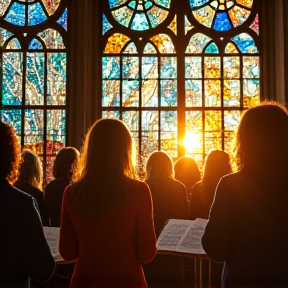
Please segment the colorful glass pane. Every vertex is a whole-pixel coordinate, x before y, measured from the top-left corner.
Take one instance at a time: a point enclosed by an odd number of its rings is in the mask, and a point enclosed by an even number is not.
[[[45,21],[47,18],[40,3],[38,2],[39,3],[32,4],[28,6],[28,25],[31,26],[39,24]]]
[[[115,79],[120,78],[120,58],[118,57],[103,57],[102,60],[102,77],[105,79]]]
[[[31,42],[29,46],[29,49],[41,49],[43,48],[41,43],[39,42],[40,41],[34,38]]]
[[[253,22],[250,26],[251,29],[254,30],[259,36],[259,20],[258,13],[255,17],[255,18]]]
[[[209,6],[205,6],[207,7],[200,8],[199,10],[193,11],[192,12],[196,20],[201,24],[207,27],[211,28],[213,19],[214,19],[215,12],[216,11]]]
[[[205,114],[205,150],[207,153],[212,150],[218,149],[221,150],[222,148],[222,126],[221,115],[221,111],[206,111]]]
[[[207,78],[220,78],[221,76],[221,61],[220,57],[204,57],[204,77]]]
[[[8,7],[11,1],[12,0],[1,0],[0,7],[0,17],[2,17],[6,11],[6,10]]]
[[[150,43],[147,43],[144,49],[143,53],[146,54],[153,54],[157,53],[157,51],[155,47]]]
[[[259,79],[252,79],[254,80],[248,79],[244,79],[243,82],[243,104],[245,108],[250,108],[255,106],[259,104],[260,100],[260,83]]]
[[[112,14],[113,16],[116,20],[118,22],[122,25],[126,27],[128,27],[131,19],[133,15],[133,10],[132,10],[129,8],[124,6],[117,10],[112,11]]]
[[[166,8],[170,8],[170,4],[171,0],[154,0],[155,4],[161,5],[162,6]]]
[[[228,11],[229,15],[234,27],[236,27],[242,25],[248,18],[250,14],[250,11],[239,7],[240,6],[235,6],[230,10]]]
[[[231,40],[236,43],[242,53],[258,53],[258,50],[253,39],[249,34],[246,33],[242,33],[232,38]]]
[[[4,46],[4,44],[8,38],[12,36],[13,34],[5,29],[1,28],[0,29],[0,47]]]
[[[142,13],[139,13],[134,16],[131,26],[131,29],[141,31],[149,29],[149,25],[148,20],[146,14]]]
[[[125,49],[122,53],[135,54],[137,53],[137,49],[134,43],[132,42],[128,44]]]
[[[60,0],[41,0],[44,5],[45,8],[49,15],[51,15],[55,13],[60,3]]]
[[[21,46],[17,38],[12,38],[14,39],[10,40],[6,47],[6,49],[21,49]]]
[[[22,82],[23,60],[23,54],[16,52],[4,52],[3,55],[2,78],[3,76],[2,93],[2,105],[22,105]]]
[[[216,13],[215,21],[213,27],[215,30],[220,31],[226,31],[232,28],[232,26],[230,22],[230,20],[226,12],[222,12],[224,13]]]
[[[109,0],[110,9],[111,8],[113,8],[121,5],[128,1],[129,0]]]
[[[198,7],[204,5],[211,0],[190,0],[190,6],[193,8]]]
[[[66,111],[64,110],[47,110],[47,140],[51,140],[55,142],[65,143],[66,131],[65,133],[66,121]]]
[[[66,105],[66,74],[67,70],[66,68],[67,64],[66,53],[47,53],[47,64],[48,62],[47,69],[47,105]]]
[[[202,58],[200,57],[185,57],[185,77],[188,78],[192,78],[190,77],[197,78],[202,78]]]
[[[156,27],[157,26],[161,23],[166,19],[168,15],[168,11],[165,10],[155,6],[153,6],[147,13],[148,16],[151,23],[152,28]],[[139,29],[134,29],[137,30]]]
[[[240,111],[238,110],[230,110],[228,111],[224,111],[224,130],[227,131],[234,131],[237,129],[240,119]]]
[[[68,13],[66,8],[65,10],[57,22],[59,24],[66,30],[67,30],[67,25]]]
[[[161,104],[161,106],[165,107],[168,106],[177,106],[177,80],[161,80],[160,83]]]
[[[21,135],[21,124],[22,116],[21,118],[22,112],[22,110],[20,109],[1,109],[0,111],[1,117],[1,121],[7,123],[15,129],[16,133],[18,136]]]
[[[113,28],[113,27],[108,20],[105,15],[106,14],[103,14],[102,23],[102,33],[103,35],[109,30],[112,28]]]
[[[143,57],[142,60],[142,78],[145,79],[149,78],[150,79],[156,79],[159,77],[158,68],[158,58],[156,57]]]
[[[223,87],[223,92],[224,106],[240,106],[240,80],[224,80]]]
[[[122,83],[122,106],[125,107],[138,107],[139,105],[139,81],[135,80],[123,80]]]
[[[185,83],[185,91],[186,107],[201,107],[202,105],[202,80],[186,80]]]
[[[201,33],[197,33],[192,36],[186,49],[186,53],[202,53],[205,47],[212,39],[209,37]]]
[[[109,37],[109,38],[106,45],[104,53],[111,54],[119,54],[125,45],[130,39],[130,38],[120,33],[116,33]]]
[[[218,54],[219,52],[218,48],[214,42],[212,43],[205,49],[205,53],[211,53]]]
[[[28,53],[26,60],[27,62],[26,67],[25,96],[25,105],[44,105],[44,80],[45,62],[45,58],[44,53]]]
[[[61,34],[57,31],[53,29],[47,29],[37,34],[43,40],[45,44],[47,49],[65,49],[65,47]]]
[[[138,79],[139,77],[139,61],[138,57],[123,57],[122,60],[122,76],[123,78],[127,78]]]
[[[120,81],[118,80],[103,80],[102,83],[102,105],[103,107],[116,106],[120,106]]]
[[[120,112],[118,111],[110,111],[106,110],[108,111],[102,111],[102,118],[111,118],[120,119]]]
[[[202,112],[200,111],[186,111],[186,138],[189,134],[191,138],[196,139],[194,140],[192,145],[187,145],[186,148],[186,154],[188,155],[201,154],[201,159],[202,161],[203,145],[203,119]]]
[[[204,86],[205,98],[205,106],[208,107],[220,107],[221,105],[221,81],[219,80],[205,80],[204,82],[205,88]]]
[[[238,53],[238,51],[234,44],[230,43],[228,43],[225,49],[225,53],[228,54],[233,54]]]
[[[170,29],[174,32],[175,35],[177,35],[177,16],[176,14],[174,18],[168,27]]]
[[[224,72],[224,78],[240,78],[240,61],[239,57],[225,57],[223,58]]]
[[[158,95],[158,80],[144,80],[146,81],[142,81],[141,87],[142,99],[142,106],[145,107],[155,107],[159,106]]]
[[[194,27],[189,21],[187,18],[186,14],[185,17],[185,36],[188,32],[188,31],[192,30]]]
[[[238,4],[239,4],[248,8],[251,8],[253,3],[253,0],[236,0]]]
[[[138,137],[139,125],[138,127],[139,119],[139,112],[137,111],[124,111],[122,114],[122,119],[127,125],[128,126],[132,136],[134,144],[136,149],[139,147]]]
[[[44,120],[44,114],[43,110],[37,109],[25,109],[24,129],[25,129],[24,143],[29,145],[30,144],[34,145],[37,143],[41,144],[39,148],[38,154],[43,153],[43,148],[42,146],[44,133],[43,128],[44,123],[43,118]]]
[[[259,61],[259,57],[250,57],[247,56],[243,57],[243,78],[259,78],[260,76],[260,70]]]
[[[161,57],[160,62],[160,76],[162,79],[165,78],[172,78],[176,79],[177,77],[177,58],[175,57]]]
[[[161,54],[162,53],[176,53],[174,45],[170,37],[166,34],[159,34],[155,36],[151,38],[151,39],[158,48]]]
[[[15,2],[14,2],[10,8],[5,18],[5,20],[15,25],[20,26],[24,26],[26,17],[25,16],[25,5]]]
[[[177,112],[175,111],[161,111],[160,116],[160,140],[161,144],[160,145],[162,150],[166,151],[172,157],[177,157]]]

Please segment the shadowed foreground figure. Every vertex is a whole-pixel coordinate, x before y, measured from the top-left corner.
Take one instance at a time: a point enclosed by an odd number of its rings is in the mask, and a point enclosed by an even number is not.
[[[237,152],[240,170],[221,179],[218,185],[208,224],[202,239],[204,249],[211,258],[217,261],[224,261],[223,288],[271,287],[280,288],[288,287],[288,208],[288,171],[288,113],[276,105],[267,104],[250,109],[242,116],[237,133]]]
[[[127,127],[122,121],[115,119],[103,119],[94,123],[87,134],[75,181],[72,185],[65,189],[63,201],[60,231],[60,243],[59,247],[60,253],[65,260],[76,260],[75,267],[71,281],[73,287],[82,288],[86,287],[121,288],[146,288],[146,281],[140,262],[150,262],[156,255],[156,238],[154,230],[152,204],[149,186],[145,183],[137,180],[132,160],[132,137]]]
[[[30,278],[40,282],[48,280],[53,274],[55,266],[54,258],[51,254],[50,249],[45,238],[39,214],[36,207],[36,200],[31,196],[11,186],[15,180],[20,159],[20,151],[13,128],[2,122],[0,122],[0,198],[0,229],[1,233],[0,242],[0,287],[11,288],[30,288]]]

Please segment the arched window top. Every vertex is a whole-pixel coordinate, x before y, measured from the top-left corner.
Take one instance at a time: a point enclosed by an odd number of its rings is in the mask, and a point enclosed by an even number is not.
[[[238,26],[242,25],[248,18],[251,12],[251,9],[253,4],[253,0],[190,0],[190,4],[193,14],[195,18],[200,24],[218,31],[226,31]]]
[[[29,49],[43,49],[43,47],[39,40],[38,40],[34,38],[31,42],[29,46]]]
[[[258,53],[258,50],[253,39],[249,34],[245,33],[242,33],[236,36],[231,39],[239,48],[242,53]]]
[[[14,25],[21,26],[32,26],[37,25],[47,20],[50,16],[54,14],[58,8],[60,0],[28,0],[30,1],[22,0],[17,1],[13,0],[5,0],[1,7],[0,10],[0,17],[4,16],[4,19],[8,22]],[[67,22],[67,15],[65,22]]]
[[[47,49],[65,49],[65,47],[62,36],[61,35],[59,32],[53,29],[49,28],[37,34],[43,40],[45,44]]]
[[[213,42],[205,49],[205,53],[213,53],[217,54],[219,53],[219,49],[218,48],[214,42]]]
[[[13,39],[9,41],[6,47],[6,49],[21,49],[21,46],[17,38],[13,38]]]
[[[234,44],[230,43],[228,43],[225,49],[225,53],[228,54],[233,54],[238,53],[238,51]]]
[[[157,52],[157,51],[153,44],[149,43],[147,43],[144,49],[143,53],[146,54],[156,54]]]
[[[137,52],[137,48],[135,44],[133,43],[135,42],[132,42],[128,44],[124,50],[123,53],[126,53],[131,54],[129,53],[133,54],[136,54]]]
[[[5,29],[1,28],[0,29],[0,47],[4,46],[5,43],[7,39],[13,35],[14,34]]]
[[[135,0],[137,1],[129,0],[109,0],[109,5],[113,16],[117,22],[124,26],[133,30],[140,31],[148,30],[157,26],[163,22],[167,17],[169,12],[170,4],[170,0],[156,0],[152,1],[148,0],[144,1]]]
[[[176,53],[174,45],[170,37],[166,34],[159,34],[151,38],[151,40],[157,47],[160,53]]]
[[[201,33],[197,33],[192,36],[188,45],[186,49],[186,53],[202,53],[207,44],[212,40],[211,38]]]
[[[110,36],[108,40],[105,48],[104,53],[111,54],[119,54],[122,50],[125,45],[130,39],[130,38],[125,35],[121,33],[116,33],[111,36]]]

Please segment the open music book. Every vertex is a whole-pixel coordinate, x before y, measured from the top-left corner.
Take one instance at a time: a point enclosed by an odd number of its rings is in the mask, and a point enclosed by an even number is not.
[[[170,219],[163,229],[158,239],[157,244],[157,250],[162,251],[172,251],[185,253],[198,254],[206,254],[202,246],[201,239],[208,221],[207,219],[198,218],[195,220],[186,220]]]
[[[64,261],[59,252],[59,236],[60,228],[56,227],[45,227],[47,226],[43,227],[44,233],[49,246],[52,254],[56,262]]]

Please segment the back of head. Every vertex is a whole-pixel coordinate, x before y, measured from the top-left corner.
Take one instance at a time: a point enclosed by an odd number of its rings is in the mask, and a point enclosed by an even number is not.
[[[174,165],[175,175],[175,179],[179,180],[181,182],[185,185],[187,189],[192,187],[197,182],[201,180],[201,177],[200,172],[198,166],[196,162],[193,158],[189,157],[182,157],[176,161]]]
[[[57,178],[71,179],[73,167],[73,165],[76,165],[79,159],[79,152],[76,148],[72,147],[63,147],[57,154],[55,160],[53,164],[53,175],[56,179]]]
[[[16,187],[21,188],[21,185],[27,184],[31,185],[40,189],[42,189],[42,184],[43,176],[42,165],[40,160],[37,155],[30,151],[26,150],[25,149],[22,153],[22,162],[20,166],[18,178]]]
[[[14,129],[5,123],[0,121],[0,160],[1,158],[0,165],[0,179],[7,179],[12,184],[16,179],[18,171],[18,167],[21,159],[20,154],[20,147],[17,141]]]
[[[146,166],[146,181],[151,181],[153,182],[165,177],[168,177],[173,178],[174,174],[173,166],[173,162],[170,156],[164,151],[154,151],[150,156],[147,161]]]
[[[250,109],[242,116],[237,133],[237,153],[240,168],[245,167],[250,168],[261,173],[270,173],[268,174],[278,173],[286,170],[288,161],[288,119],[287,112],[284,108],[274,104],[265,104]]]

